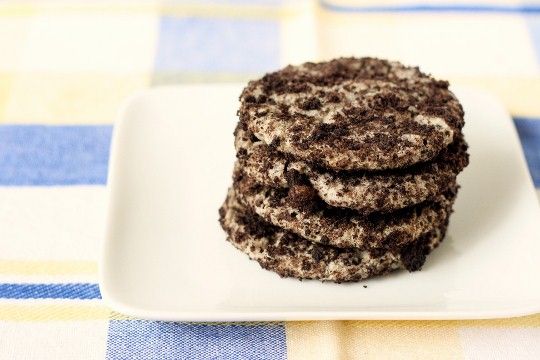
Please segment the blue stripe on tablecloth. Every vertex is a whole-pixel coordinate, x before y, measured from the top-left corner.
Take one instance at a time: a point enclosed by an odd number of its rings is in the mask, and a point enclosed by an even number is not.
[[[536,187],[540,187],[540,118],[534,118],[515,117],[514,119],[528,165],[531,176]]]
[[[445,4],[415,3],[396,5],[349,5],[337,4],[327,0],[320,0],[319,2],[322,7],[327,10],[339,12],[427,12],[462,12],[485,13],[518,13],[527,14],[540,13],[540,5],[536,4],[513,4],[509,5],[501,4],[480,4],[482,3],[455,4],[449,3]]]
[[[158,322],[138,320],[111,320],[109,326],[106,358],[115,360],[126,359],[134,360],[141,359],[157,359],[161,360],[176,359],[266,359],[271,360],[286,359],[286,340],[284,326],[275,324],[261,325],[212,325]]]
[[[155,62],[155,68],[157,72],[220,73],[233,73],[250,74],[273,70],[279,67],[280,59],[280,32],[279,22],[275,20],[262,20],[215,18],[181,17],[165,16],[160,18],[160,30]]]
[[[108,158],[112,126],[49,126],[27,125],[2,125],[0,129],[0,185],[9,186],[34,185],[34,186],[47,185],[106,184]]]
[[[46,284],[26,284],[4,283],[0,283],[0,298],[7,299],[101,299],[99,288],[97,284],[83,283]]]

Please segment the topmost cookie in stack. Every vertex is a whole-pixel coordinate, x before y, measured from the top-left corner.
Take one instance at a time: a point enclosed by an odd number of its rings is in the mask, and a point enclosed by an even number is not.
[[[462,107],[450,91],[446,81],[438,81],[414,68],[374,58],[343,58],[325,62],[290,66],[248,84],[240,98],[239,123],[235,132],[235,142],[238,158],[234,173],[234,183],[220,212],[220,220],[232,243],[265,267],[285,276],[337,281],[354,281],[401,268],[417,270],[423,265],[426,256],[443,238],[457,190],[456,176],[468,163],[467,146],[460,131],[464,124]]]

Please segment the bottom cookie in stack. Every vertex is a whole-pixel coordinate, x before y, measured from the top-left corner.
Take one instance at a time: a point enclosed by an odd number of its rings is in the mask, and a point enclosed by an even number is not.
[[[426,257],[444,238],[449,217],[449,212],[444,215],[433,228],[401,246],[388,246],[378,249],[368,248],[340,248],[310,241],[291,232],[270,224],[239,202],[236,198],[235,191],[231,188],[224,203],[220,209],[220,221],[221,225],[228,235],[228,240],[237,248],[248,255],[251,259],[256,261],[265,269],[273,271],[284,277],[293,277],[303,279],[316,279],[324,281],[345,282],[357,281],[401,269],[412,271],[419,270],[425,262]]]

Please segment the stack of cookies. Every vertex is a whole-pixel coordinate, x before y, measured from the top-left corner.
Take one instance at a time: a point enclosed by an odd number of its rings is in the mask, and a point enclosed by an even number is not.
[[[282,276],[340,282],[356,281],[400,269],[419,270],[430,252],[443,240],[457,192],[456,176],[468,165],[467,146],[461,131],[464,124],[462,107],[448,88],[448,82],[437,80],[412,67],[374,58],[342,58],[326,62],[290,66],[249,83],[240,96],[239,122],[234,134],[237,154],[232,186],[220,211],[220,222],[232,244],[266,269],[274,271]]]

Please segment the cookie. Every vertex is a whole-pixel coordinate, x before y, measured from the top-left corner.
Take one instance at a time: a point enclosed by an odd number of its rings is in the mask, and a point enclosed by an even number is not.
[[[404,169],[371,172],[361,171],[331,171],[314,166],[306,162],[294,160],[262,142],[253,135],[239,128],[235,132],[235,143],[239,165],[242,172],[259,183],[267,186],[285,188],[289,187],[291,178],[300,174],[305,176],[320,198],[329,205],[357,210],[365,214],[376,212],[389,212],[433,199],[455,182],[457,174],[463,170],[468,164],[467,144],[461,135],[431,162],[417,164]]]
[[[290,66],[249,83],[240,96],[240,108],[238,112],[242,128],[251,132],[265,143],[295,158],[317,164],[321,167],[336,170],[380,170],[406,167],[416,163],[431,160],[458,137],[463,124],[463,110],[457,99],[448,88],[448,82],[436,80],[415,68],[403,66],[399,63],[372,58],[342,58],[331,61]]]
[[[457,192],[457,186],[454,184],[434,200],[387,214],[374,213],[369,215],[365,215],[353,210],[331,207],[319,199],[314,189],[310,186],[299,183],[288,189],[271,188],[258,184],[250,178],[235,170],[233,186],[237,200],[246,207],[273,225],[297,234],[305,239],[322,244],[346,248],[351,247],[362,248],[380,248],[390,245],[402,245],[415,239],[446,221],[450,214],[452,205]]]
[[[259,263],[262,268],[273,271],[284,277],[292,277],[302,279],[316,279],[324,281],[343,282],[358,281],[400,269],[415,271],[420,269],[424,263],[427,255],[443,240],[446,229],[446,224],[442,224],[438,227],[422,235],[415,240],[399,248],[381,253],[375,253],[367,250],[338,248],[317,244],[306,240],[295,234],[266,223],[263,219],[245,209],[235,199],[234,191],[229,191],[227,198],[220,210],[220,221],[221,225],[228,235],[228,240],[237,248]]]

